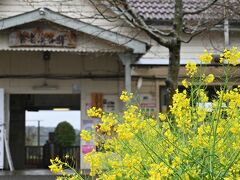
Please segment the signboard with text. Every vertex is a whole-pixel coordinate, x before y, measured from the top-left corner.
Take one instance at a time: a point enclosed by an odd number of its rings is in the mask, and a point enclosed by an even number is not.
[[[9,34],[9,46],[12,47],[63,47],[72,48],[76,47],[76,33],[70,30],[64,30],[54,29],[43,27],[38,27],[36,28],[31,28],[21,29],[14,31]]]

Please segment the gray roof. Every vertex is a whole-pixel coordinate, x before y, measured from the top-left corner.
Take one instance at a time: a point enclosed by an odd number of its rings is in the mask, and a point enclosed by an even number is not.
[[[173,19],[174,15],[174,5],[175,0],[128,0],[130,6],[141,16],[146,20],[151,21],[161,20],[164,21],[169,21]],[[224,13],[222,2],[224,0],[218,0],[218,2],[209,9],[199,14],[189,15],[187,15],[183,18],[187,20],[211,19],[218,19],[222,17],[223,17]],[[183,7],[184,11],[191,12],[193,12],[202,8],[208,5],[209,2],[212,2],[209,0],[183,0]],[[240,12],[240,2],[237,0],[229,0],[227,6],[231,6],[231,10],[227,9],[232,12],[229,14],[233,14],[233,10],[235,12]],[[235,16],[234,19],[236,18]]]

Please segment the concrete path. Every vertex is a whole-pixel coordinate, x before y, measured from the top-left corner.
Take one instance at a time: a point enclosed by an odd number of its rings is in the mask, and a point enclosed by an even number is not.
[[[42,170],[17,170],[12,172],[10,171],[4,171],[6,170],[0,171],[0,180],[55,180],[56,178],[56,176],[52,174],[49,170],[44,170],[40,169]]]

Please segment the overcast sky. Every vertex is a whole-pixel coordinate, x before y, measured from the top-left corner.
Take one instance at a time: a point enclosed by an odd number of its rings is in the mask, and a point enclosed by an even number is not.
[[[40,126],[49,127],[56,127],[59,122],[66,121],[70,123],[74,128],[75,129],[80,129],[80,111],[40,111],[36,112],[32,111],[26,111],[26,126],[36,126],[38,125],[38,121],[36,120],[40,120]]]

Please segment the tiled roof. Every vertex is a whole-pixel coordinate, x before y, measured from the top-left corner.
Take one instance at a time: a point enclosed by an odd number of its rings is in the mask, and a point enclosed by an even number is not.
[[[152,21],[156,20],[160,20],[167,21],[172,20],[174,16],[174,4],[175,0],[128,0],[130,6],[141,16],[146,20]],[[216,4],[209,9],[203,12],[203,13],[191,15],[186,15],[184,18],[187,20],[210,19],[209,18],[213,19],[217,19],[221,17],[223,17],[224,13],[223,7],[220,3],[224,0],[219,0]],[[193,12],[207,6],[210,1],[208,0],[183,0],[183,7],[184,11],[191,12]],[[230,0],[229,5],[231,4],[231,8],[239,9],[238,11],[239,13],[240,7],[239,2],[236,1],[238,0]]]

